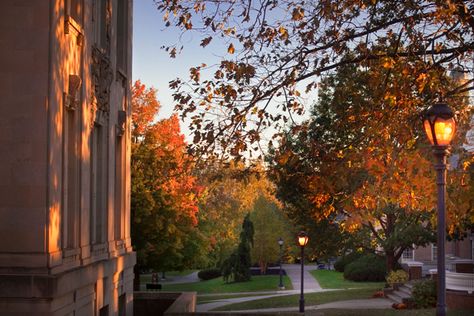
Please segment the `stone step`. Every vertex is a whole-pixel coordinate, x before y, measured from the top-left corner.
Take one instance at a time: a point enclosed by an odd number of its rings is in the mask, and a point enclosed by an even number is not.
[[[412,295],[412,288],[405,285],[404,285],[400,287],[399,287],[398,291],[403,293],[407,296],[405,297],[411,297]]]
[[[408,287],[411,291],[413,287],[413,284],[411,280],[410,282],[404,283],[405,284],[402,286]]]
[[[406,295],[406,293],[399,291],[393,291],[393,292],[387,295],[387,297],[395,303],[402,303],[404,298],[405,299],[410,298],[410,295]]]

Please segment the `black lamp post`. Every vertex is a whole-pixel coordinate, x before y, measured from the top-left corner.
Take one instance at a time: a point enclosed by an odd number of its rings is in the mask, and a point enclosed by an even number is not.
[[[285,288],[282,281],[282,247],[284,242],[282,238],[280,237],[278,241],[279,246],[280,250],[280,257],[279,264],[280,268],[279,273],[279,289],[281,290],[285,289]]]
[[[304,313],[304,263],[304,248],[308,242],[309,239],[307,235],[304,231],[300,231],[298,235],[298,243],[301,248],[301,288],[299,304],[299,311],[300,313]]]
[[[424,128],[428,138],[432,146],[434,155],[436,160],[434,166],[437,173],[437,194],[438,198],[437,207],[437,273],[438,277],[437,288],[437,301],[436,316],[446,316],[446,281],[445,258],[445,242],[446,238],[445,207],[446,179],[446,158],[449,153],[450,144],[455,132],[456,125],[453,112],[446,103],[438,103],[430,107],[424,116]]]

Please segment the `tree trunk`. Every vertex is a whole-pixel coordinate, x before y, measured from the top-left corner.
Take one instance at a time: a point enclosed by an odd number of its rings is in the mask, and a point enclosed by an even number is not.
[[[261,275],[265,275],[266,273],[267,267],[267,263],[264,261],[262,260],[259,262],[260,270]]]
[[[138,265],[137,263],[134,267],[134,278],[133,285],[134,291],[140,291],[140,270]]]
[[[387,273],[388,273],[394,269],[396,261],[395,255],[393,250],[388,250],[390,251],[386,251],[386,267]]]

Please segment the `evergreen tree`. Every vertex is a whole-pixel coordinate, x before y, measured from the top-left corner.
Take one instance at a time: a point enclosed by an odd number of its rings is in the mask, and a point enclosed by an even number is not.
[[[250,219],[250,214],[247,214],[243,222],[242,226],[242,230],[240,234],[240,241],[238,246],[236,250],[224,263],[222,269],[223,276],[225,281],[228,282],[232,278],[236,282],[240,282],[249,281],[251,277],[250,269],[251,265],[251,260],[250,251],[253,244],[254,228],[253,224]]]

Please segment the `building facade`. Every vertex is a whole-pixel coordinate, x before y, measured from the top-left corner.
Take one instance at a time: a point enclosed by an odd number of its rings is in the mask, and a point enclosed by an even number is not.
[[[133,269],[135,258],[130,239],[130,113],[132,0],[6,0],[0,2],[0,146],[2,155],[0,165],[0,315],[133,315]]]

